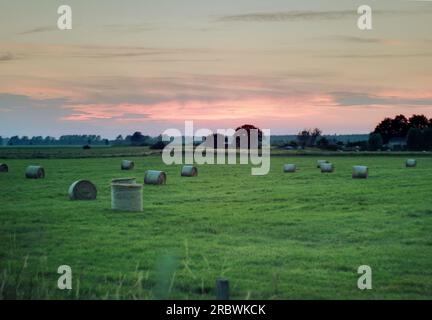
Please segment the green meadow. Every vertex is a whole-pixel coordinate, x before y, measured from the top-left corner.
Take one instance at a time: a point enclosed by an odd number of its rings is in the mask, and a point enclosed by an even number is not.
[[[9,164],[9,172],[0,174],[0,299],[213,299],[215,295],[215,280],[219,277],[230,279],[231,299],[432,299],[432,156],[418,157],[418,168],[405,168],[405,156],[355,156],[329,155],[325,157],[336,166],[333,174],[321,174],[315,163],[322,155],[292,156],[278,155],[271,158],[271,172],[265,176],[252,176],[249,165],[198,165],[199,176],[195,178],[180,177],[181,166],[165,166],[159,155],[150,155],[147,150],[134,151],[135,170],[126,172],[119,169],[123,151],[98,157],[63,159],[56,153],[51,159],[35,156],[22,156],[29,159],[1,159],[21,157],[18,149],[0,150],[0,162]],[[167,186],[143,186],[144,213],[113,212],[110,208],[110,179],[132,176],[143,182],[144,172],[149,169],[164,170],[168,177]],[[67,197],[68,186],[78,179],[90,179],[98,188],[98,200],[89,202],[72,202]],[[73,288],[69,292],[57,289],[57,268],[61,265],[70,265],[73,273]],[[373,289],[362,291],[357,288],[357,268],[362,265],[370,265],[373,272]],[[45,169],[47,178],[40,180],[24,179],[25,167],[31,164],[41,164]],[[351,175],[352,165],[369,165],[370,177],[366,180],[352,180]],[[281,169],[284,163],[296,163],[299,169],[296,173],[284,174]],[[72,152],[59,149],[51,152]]]

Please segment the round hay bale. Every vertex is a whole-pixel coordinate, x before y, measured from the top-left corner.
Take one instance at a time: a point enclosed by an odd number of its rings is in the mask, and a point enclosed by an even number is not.
[[[85,180],[80,180],[75,182],[70,186],[69,191],[68,190],[70,200],[78,200],[82,201],[87,200],[96,200],[97,196],[97,191],[96,187],[92,182]]]
[[[31,165],[33,166],[28,166],[25,172],[25,174],[26,178],[31,179],[41,179],[45,178],[45,171],[42,166],[37,166]]]
[[[0,172],[4,173],[8,172],[8,165],[6,164],[0,163]]]
[[[317,163],[317,168],[321,168],[321,164],[323,164],[330,163],[326,160],[318,160]]]
[[[126,160],[122,160],[121,165],[121,170],[133,170],[134,168],[134,162],[132,161]]]
[[[368,177],[368,167],[366,166],[354,166],[353,169],[352,178],[355,179],[367,179]]]
[[[151,170],[145,172],[144,182],[145,184],[156,185],[162,185],[166,184],[167,178],[166,173],[161,171]]]
[[[116,184],[136,184],[136,178],[116,178],[118,179],[113,179],[111,182],[111,183]]]
[[[143,203],[142,190],[143,186],[140,184],[124,184],[113,183],[111,186],[111,204],[112,210],[116,211],[131,212],[143,212]]]
[[[184,177],[194,177],[198,176],[198,169],[196,167],[189,165],[185,166],[184,165],[181,171],[181,176]]]
[[[321,172],[324,173],[333,173],[334,171],[334,165],[330,163],[322,163],[321,166]]]
[[[283,168],[284,172],[287,173],[292,173],[296,172],[297,167],[296,166],[295,164],[285,164]]]
[[[406,161],[406,167],[416,167],[417,165],[417,160],[415,159],[409,159],[407,160]]]

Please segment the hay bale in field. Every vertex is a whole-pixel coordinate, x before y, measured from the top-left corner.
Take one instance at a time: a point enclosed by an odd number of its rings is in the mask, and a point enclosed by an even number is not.
[[[191,165],[186,165],[188,166],[183,166],[182,170],[181,171],[181,176],[184,177],[194,177],[198,176],[198,169],[195,167]]]
[[[364,179],[368,178],[368,167],[366,166],[354,166],[353,169],[352,178],[355,179]]]
[[[334,171],[334,165],[330,163],[322,163],[321,166],[321,172],[324,173],[333,173]]]
[[[130,170],[134,169],[134,162],[132,161],[126,160],[122,160],[121,165],[121,170]]]
[[[114,179],[110,182],[113,184],[136,184],[136,178],[116,178],[118,179]]]
[[[406,161],[406,167],[416,167],[417,165],[417,160],[415,159],[409,159],[407,160]]]
[[[75,182],[74,182],[70,187],[68,192],[70,200],[96,200],[97,196],[97,189],[95,185],[91,182],[87,180],[80,180]]]
[[[45,169],[44,171],[43,167],[39,166],[31,165],[33,166],[28,166],[25,172],[25,174],[26,178],[31,179],[40,179],[45,178]]]
[[[1,173],[5,173],[8,172],[8,165],[6,164],[0,163],[0,171]]]
[[[330,163],[326,160],[318,160],[317,163],[317,168],[321,168],[321,164],[323,164]]]
[[[283,168],[284,172],[287,173],[292,173],[296,172],[297,167],[296,166],[295,164],[285,164]]]
[[[165,172],[162,171],[150,170],[145,172],[144,182],[145,184],[156,185],[162,185],[166,184],[167,177]]]
[[[143,212],[143,203],[142,190],[143,186],[140,184],[124,184],[113,183],[111,186],[111,204],[112,210],[116,211],[131,212]]]

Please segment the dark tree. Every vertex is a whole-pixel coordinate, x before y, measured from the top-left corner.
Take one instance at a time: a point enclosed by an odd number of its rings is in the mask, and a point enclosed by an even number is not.
[[[383,144],[383,140],[381,134],[377,133],[371,133],[369,137],[368,146],[369,150],[374,151],[380,150],[382,148]]]
[[[225,136],[221,134],[216,133],[205,138],[205,145],[211,148],[217,149],[220,148],[226,148],[226,138]],[[213,138],[213,143],[210,143],[210,142]]]
[[[407,118],[403,115],[399,115],[395,117],[395,118],[392,122],[392,126],[394,133],[396,137],[406,137],[407,134],[409,129],[409,122]]]
[[[251,131],[253,130],[257,130],[258,141],[253,143],[255,144],[253,145],[258,145],[258,149],[262,147],[262,142],[263,134],[261,130],[255,126],[246,124],[236,129],[235,138],[237,148],[241,148],[241,142],[242,138],[245,139],[247,138],[248,144],[248,149],[250,149],[251,145]]]
[[[385,118],[375,129],[373,133],[381,134],[384,143],[387,144],[391,138],[400,137],[398,138],[406,137],[407,134],[410,127],[408,119],[403,115],[398,115],[393,119],[389,118]]]
[[[417,128],[411,128],[408,133],[407,138],[407,145],[408,149],[414,151],[418,151],[422,149],[423,145],[423,134],[421,130]]]
[[[168,142],[165,142],[161,140],[160,140],[156,142],[150,146],[150,149],[155,150],[161,150],[165,148],[167,146]]]
[[[327,138],[323,137],[318,140],[317,145],[318,147],[323,149],[328,148],[330,143]]]
[[[33,145],[42,145],[44,140],[42,136],[33,136],[30,140],[30,144]]]
[[[386,118],[378,124],[373,133],[381,135],[384,143],[388,143],[391,138],[393,137],[394,133],[392,129],[392,121],[394,121],[390,118]]]
[[[312,146],[315,145],[318,138],[321,137],[322,133],[322,132],[319,128],[315,128],[314,130],[313,128],[311,135],[312,139],[311,144]]]
[[[302,148],[305,148],[308,144],[310,140],[310,131],[308,130],[302,130],[304,131],[300,131],[297,135],[297,139],[299,144]]]
[[[409,118],[409,126],[412,128],[424,129],[428,127],[429,127],[429,121],[426,116],[422,115],[413,115],[413,116]]]
[[[54,137],[46,136],[44,139],[43,143],[47,145],[55,144],[56,140]]]
[[[141,132],[135,132],[131,137],[130,141],[133,146],[140,146],[145,142],[145,138],[142,134]]]
[[[306,147],[310,147],[314,146],[318,138],[321,136],[322,132],[320,129],[316,128],[314,129],[305,129],[298,133],[297,138],[298,142],[299,140],[299,145],[304,148]]]
[[[14,136],[10,138],[8,144],[8,145],[12,146],[13,145],[19,145],[21,141],[19,137],[18,136]]]
[[[424,149],[428,150],[432,150],[432,126],[428,128],[426,128],[423,132],[423,137]]]

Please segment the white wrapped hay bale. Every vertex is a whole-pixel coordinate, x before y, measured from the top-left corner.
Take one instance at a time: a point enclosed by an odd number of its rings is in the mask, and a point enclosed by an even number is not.
[[[368,172],[369,174],[368,167],[366,166],[354,166],[353,169],[352,178],[355,179],[367,179],[368,177]]]
[[[283,168],[283,171],[286,173],[292,173],[296,172],[297,168],[295,164],[285,164]]]
[[[320,167],[321,167],[321,172],[324,173],[333,173],[334,171],[334,165],[331,163],[322,163]]]
[[[329,162],[326,160],[318,160],[317,163],[317,168],[321,168],[321,164],[325,164]]]
[[[45,178],[45,171],[43,167],[39,166],[32,165],[27,167],[25,173],[26,178],[31,179],[41,179]]]
[[[110,182],[113,184],[136,184],[136,178],[116,178],[118,179],[114,179]]]
[[[415,159],[409,159],[407,160],[406,161],[406,167],[416,167],[417,165],[417,160]]]
[[[9,169],[7,164],[0,163],[0,173],[4,173],[8,172]]]
[[[69,191],[68,190],[70,200],[77,200],[81,201],[90,200],[96,200],[97,196],[97,189],[95,185],[91,182],[87,180],[80,180],[75,182],[70,186]]]
[[[131,212],[143,212],[143,203],[142,190],[143,186],[140,184],[124,184],[113,183],[111,186],[111,204],[112,210],[116,211]]]
[[[134,168],[134,162],[129,160],[122,160],[121,165],[121,170],[133,170]]]
[[[194,177],[198,176],[198,169],[195,167],[190,165],[186,165],[185,167],[184,165],[181,171],[181,176],[184,177]]]
[[[167,178],[166,173],[162,171],[150,170],[145,172],[144,182],[145,184],[156,185],[165,185],[167,180]]]

